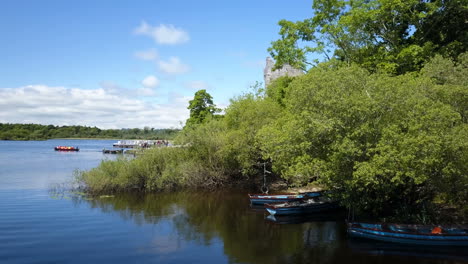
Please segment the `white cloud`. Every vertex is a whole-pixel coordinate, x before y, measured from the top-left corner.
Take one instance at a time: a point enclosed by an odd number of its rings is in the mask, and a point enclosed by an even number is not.
[[[158,128],[180,127],[180,122],[186,120],[189,115],[187,108],[189,99],[172,93],[167,103],[157,104],[131,97],[127,95],[110,91],[102,88],[96,89],[84,89],[61,87],[52,87],[44,85],[30,85],[17,88],[0,88],[0,123],[31,123],[61,125],[77,125],[96,126],[100,128],[113,128],[136,127],[142,128],[146,126]],[[151,90],[142,90],[137,92],[151,92]]]
[[[161,24],[158,26],[152,26],[147,23],[143,21],[140,26],[135,29],[134,33],[138,35],[142,35],[147,36],[153,38],[154,41],[159,44],[166,44],[171,45],[184,43],[190,40],[189,35],[185,30],[178,28],[174,27],[176,26],[170,25]]]
[[[146,88],[154,88],[158,86],[160,82],[158,78],[152,75],[150,75],[148,76],[142,80],[142,85]]]
[[[187,65],[182,63],[178,57],[170,57],[168,61],[164,61],[162,60],[158,61],[158,65],[160,70],[165,73],[170,74],[182,74],[188,72],[191,68]]]
[[[207,89],[210,87],[206,82],[197,80],[196,81],[192,81],[185,83],[185,86],[190,89],[196,90]]]
[[[148,49],[150,50],[139,51],[135,52],[134,55],[137,58],[143,60],[149,61],[153,61],[157,59],[158,57],[158,55],[155,49]]]
[[[156,95],[156,93],[154,89],[148,88],[139,88],[137,91],[138,95],[143,96],[152,96]]]

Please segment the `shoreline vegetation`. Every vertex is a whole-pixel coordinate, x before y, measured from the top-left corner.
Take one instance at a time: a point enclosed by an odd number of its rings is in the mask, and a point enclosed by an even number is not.
[[[268,176],[268,183],[284,181],[288,187],[324,186],[346,208],[356,215],[367,215],[373,219],[411,223],[467,222],[468,216],[468,32],[466,21],[468,10],[462,1],[340,1],[314,0],[313,4],[314,14],[312,18],[296,22],[280,20],[280,37],[268,50],[275,61],[277,70],[287,64],[305,72],[303,76],[277,78],[265,87],[258,83],[252,87],[252,91],[231,99],[230,104],[221,115],[212,98],[205,90],[197,91],[189,104],[190,116],[185,126],[174,138],[174,143],[184,147],[152,149],[135,158],[120,158],[115,161],[103,161],[99,167],[78,174],[77,179],[88,192],[97,194],[134,191],[147,192],[189,188],[217,189],[232,185],[260,187],[263,179],[264,163],[272,174]],[[327,59],[321,62],[308,60],[308,53],[318,54]]]
[[[287,188],[310,188],[320,186],[331,191],[344,207],[374,219],[402,221],[409,223],[466,223],[468,218],[468,141],[467,107],[468,89],[464,76],[468,76],[468,55],[462,53],[458,63],[437,56],[420,71],[396,76],[370,72],[357,65],[320,65],[311,69],[307,74],[297,77],[280,77],[265,89],[257,85],[252,92],[233,98],[222,116],[213,111],[197,113],[191,111],[192,121],[174,139],[175,144],[183,147],[149,149],[135,159],[122,157],[115,161],[103,161],[99,167],[79,174],[77,178],[86,191],[96,195],[123,192],[152,192],[182,189],[218,189],[235,187],[258,191],[263,183],[263,162],[273,174],[266,177],[268,186],[275,184]],[[450,82],[440,83],[440,72],[450,78]],[[204,98],[198,106],[207,107],[211,101]]]
[[[173,139],[180,129],[157,129],[146,127],[142,129],[137,128],[125,129],[100,129],[96,127],[76,126],[61,126],[32,124],[20,124],[0,123],[0,140],[22,140],[26,141],[33,140],[64,139],[141,139],[152,140]]]

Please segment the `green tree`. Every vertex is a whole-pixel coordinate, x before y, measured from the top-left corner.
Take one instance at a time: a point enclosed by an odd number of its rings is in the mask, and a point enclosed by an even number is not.
[[[132,129],[125,129],[117,130],[113,129],[107,130],[102,130],[96,127],[74,126],[61,126],[63,127],[48,125],[49,126],[34,124],[0,124],[0,131],[1,135],[0,139],[5,140],[44,140],[54,138],[68,138],[72,137],[79,138],[123,138],[132,139],[136,138],[151,139],[173,139],[179,131],[178,129],[157,129],[145,127],[144,131],[138,128]]]
[[[444,58],[439,55],[435,56],[422,70],[422,75],[429,77],[437,84],[429,95],[433,99],[438,100],[453,107],[453,109],[461,115],[463,122],[468,123],[468,77],[468,53],[463,53],[455,60],[448,58]]]
[[[426,61],[435,54],[439,53],[449,55],[455,58],[460,54],[467,51],[468,35],[468,24],[464,21],[468,14],[467,0],[437,0],[431,1],[409,0],[405,1],[395,0],[357,0],[353,1],[339,0],[314,0],[312,7],[314,11],[314,17],[301,21],[293,22],[285,20],[280,21],[280,39],[273,42],[269,50],[272,56],[276,60],[277,66],[287,63],[304,69],[309,62],[306,55],[311,52],[322,54],[329,59],[333,57],[348,63],[357,63],[371,71],[380,70],[396,74],[400,74],[405,72],[419,70]]]
[[[278,116],[281,116],[281,106],[273,100],[257,96],[255,94],[249,93],[231,100],[230,106],[226,109],[226,113],[223,120],[226,124],[227,128],[226,134],[227,140],[223,150],[230,160],[236,161],[243,175],[255,175],[256,172],[255,167],[261,159],[261,150],[257,141],[256,136],[259,130],[264,126],[277,119]]]
[[[207,118],[212,117],[215,113],[219,113],[221,110],[213,103],[213,99],[211,95],[204,89],[203,89],[196,92],[193,99],[189,101],[188,109],[190,110],[190,117],[186,122],[186,126],[191,127],[191,126],[203,123]]]
[[[285,103],[284,101],[288,94],[289,90],[289,85],[294,79],[294,77],[287,76],[283,76],[276,79],[267,87],[266,91],[266,95],[281,106],[285,107]]]
[[[274,171],[286,179],[291,185],[302,186],[314,181],[318,181],[334,191],[340,200],[349,207],[379,215],[386,214],[401,214],[410,215],[411,210],[415,211],[431,203],[437,195],[448,193],[450,197],[459,199],[457,205],[462,205],[461,200],[467,201],[466,191],[451,186],[466,186],[466,153],[466,144],[461,144],[466,128],[459,113],[453,107],[437,97],[433,92],[437,87],[431,79],[410,74],[395,77],[379,74],[372,74],[361,68],[353,66],[334,69],[316,67],[306,75],[295,79],[289,86],[290,91],[286,100],[286,112],[275,121],[261,129],[257,136],[264,154],[264,158],[272,160]]]

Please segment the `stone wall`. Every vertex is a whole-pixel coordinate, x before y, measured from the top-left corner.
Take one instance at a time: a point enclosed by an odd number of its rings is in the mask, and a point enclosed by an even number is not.
[[[279,69],[273,71],[272,69],[273,69],[275,63],[270,57],[266,57],[266,65],[264,71],[264,79],[265,87],[266,87],[274,80],[280,77],[285,76],[298,76],[304,74],[302,70],[294,68],[291,66],[287,64],[284,65]]]

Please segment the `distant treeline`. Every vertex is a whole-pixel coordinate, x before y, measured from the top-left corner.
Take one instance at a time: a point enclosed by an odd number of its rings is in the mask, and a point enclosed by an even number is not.
[[[127,139],[172,139],[180,131],[177,129],[157,129],[146,127],[143,129],[136,128],[126,129],[100,129],[96,127],[76,126],[61,126],[32,124],[4,124],[0,123],[0,140],[44,140],[56,138],[104,138]]]

